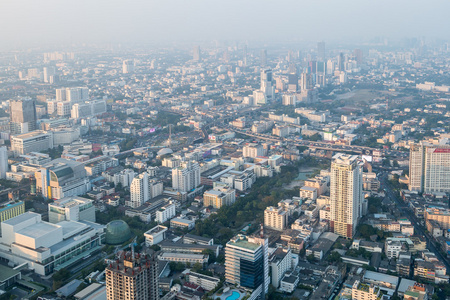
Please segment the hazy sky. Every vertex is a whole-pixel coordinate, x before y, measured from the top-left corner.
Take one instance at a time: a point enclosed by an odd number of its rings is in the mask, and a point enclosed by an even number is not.
[[[97,41],[101,43],[134,42],[150,43],[155,42],[226,40],[251,40],[280,41],[294,39],[318,41],[318,40],[371,38],[376,36],[397,37],[417,37],[424,36],[448,39],[450,35],[449,0],[309,0],[178,0],[54,0],[0,0],[0,46],[33,45],[52,43],[91,43]]]

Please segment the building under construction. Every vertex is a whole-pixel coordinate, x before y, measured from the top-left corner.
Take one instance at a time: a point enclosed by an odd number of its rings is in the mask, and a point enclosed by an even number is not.
[[[107,300],[126,300],[130,299],[141,300],[159,300],[158,281],[158,265],[155,255],[141,254],[132,252],[124,252],[114,261],[109,261],[105,274],[106,274]]]

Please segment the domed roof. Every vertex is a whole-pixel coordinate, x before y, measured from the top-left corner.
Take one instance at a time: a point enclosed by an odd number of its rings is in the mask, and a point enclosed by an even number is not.
[[[127,223],[122,220],[116,220],[109,222],[106,226],[106,244],[116,245],[124,242],[131,238],[132,234],[130,229]]]
[[[169,148],[164,148],[160,150],[157,153],[158,156],[165,155],[173,153],[173,151]]]

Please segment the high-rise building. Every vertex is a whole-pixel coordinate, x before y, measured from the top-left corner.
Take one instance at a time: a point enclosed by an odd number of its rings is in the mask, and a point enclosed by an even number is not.
[[[89,100],[89,89],[86,87],[74,87],[72,88],[68,88],[56,89],[56,101],[58,102],[62,102],[67,101],[71,103],[72,104],[87,101]],[[69,110],[70,112],[70,107]]]
[[[253,290],[254,295],[260,295],[263,300],[265,295],[268,291],[269,281],[268,247],[268,239],[263,237],[237,235],[226,244],[225,251],[225,279],[228,283],[248,288]]]
[[[270,206],[265,209],[264,214],[264,226],[268,228],[282,231],[282,230],[286,229],[288,222],[288,215],[285,210],[281,207],[274,207]]]
[[[193,50],[193,60],[196,61],[201,61],[201,51],[200,46],[195,46]]]
[[[313,86],[312,78],[311,74],[307,73],[302,73],[301,76],[300,80],[301,86],[301,91],[305,91],[311,89]]]
[[[267,51],[268,50],[264,49],[262,50],[261,51],[260,62],[260,66],[263,67],[265,67],[267,64]]]
[[[134,60],[125,60],[123,61],[122,72],[124,74],[133,73],[135,68]]]
[[[37,129],[36,121],[37,121],[35,101],[30,98],[23,98],[18,100],[14,100],[10,102],[10,126],[11,134],[15,135],[16,134],[28,133]]]
[[[440,192],[450,192],[450,177],[448,173],[450,169],[450,145],[435,145],[422,142],[423,143],[415,144],[410,146],[409,185],[409,189],[413,191],[418,191],[427,193]]]
[[[8,160],[7,149],[5,146],[1,146],[3,147],[0,147],[0,179],[5,179],[6,177],[6,173],[8,170]]]
[[[345,71],[345,61],[344,54],[341,52],[338,57],[338,70],[341,71]]]
[[[325,49],[325,42],[321,41],[323,42],[318,42],[317,47],[318,54],[318,58],[320,61],[324,61],[325,59],[326,54]]]
[[[354,53],[355,60],[356,60],[358,65],[361,65],[363,62],[363,51],[360,49],[355,49],[353,55]]]
[[[182,192],[187,192],[199,186],[200,184],[200,167],[197,162],[189,161],[181,162],[180,167],[172,169],[172,187],[176,190]]]
[[[271,102],[274,98],[274,90],[273,81],[272,70],[270,69],[264,69],[262,70],[261,71],[261,85],[260,89],[264,94],[266,99],[266,103]]]
[[[158,273],[158,263],[155,255],[142,254],[131,252],[127,252],[120,256],[119,259],[110,262],[105,271],[107,296],[107,300],[116,300],[120,299],[127,300],[159,300]]]
[[[350,238],[354,236],[358,220],[361,214],[361,205],[363,197],[362,190],[363,181],[362,178],[362,165],[358,156],[339,153],[333,157],[331,168],[330,193],[330,227],[331,231],[343,237]]]
[[[55,68],[53,67],[45,67],[43,68],[44,78],[44,82],[49,83],[51,83],[51,77],[55,75]]]
[[[162,194],[163,188],[163,183],[149,178],[148,172],[145,172],[140,174],[132,180],[130,187],[130,200],[129,204],[132,208],[136,208],[142,206],[146,202],[155,197]]]
[[[298,75],[294,73],[288,75],[288,90],[292,92],[296,92],[298,89]]]

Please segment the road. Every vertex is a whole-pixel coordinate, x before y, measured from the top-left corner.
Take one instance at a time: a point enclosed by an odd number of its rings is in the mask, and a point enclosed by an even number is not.
[[[386,190],[386,196],[394,203],[396,203],[396,207],[404,214],[408,217],[414,227],[415,233],[417,235],[421,235],[425,237],[427,244],[427,248],[436,255],[437,258],[444,263],[447,269],[447,274],[450,270],[450,264],[447,258],[442,256],[440,252],[436,247],[433,239],[429,234],[425,232],[424,227],[420,225],[420,221],[403,201],[398,200],[388,182],[387,178],[387,174],[383,174],[380,178],[382,185]]]
[[[264,134],[260,134],[250,133],[243,130],[233,129],[228,128],[229,130],[258,139],[266,140],[274,142],[284,142],[292,145],[299,146],[306,146],[310,148],[314,148],[323,150],[327,150],[341,152],[355,152],[365,154],[367,151],[369,156],[375,151],[379,151],[384,154],[398,158],[405,158],[409,156],[409,153],[400,151],[392,150],[387,151],[376,148],[354,145],[343,145],[333,144],[329,142],[317,141],[301,140],[297,140],[290,138],[286,138],[280,137]]]

